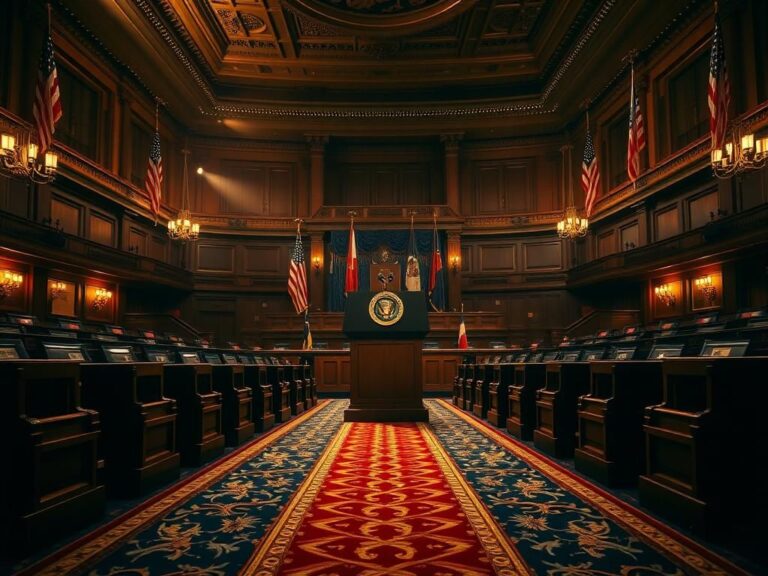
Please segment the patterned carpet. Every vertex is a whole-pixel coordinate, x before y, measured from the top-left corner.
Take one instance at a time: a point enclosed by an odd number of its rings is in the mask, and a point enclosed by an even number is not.
[[[619,574],[625,576],[707,574],[741,575],[745,572],[513,440],[440,400],[427,400],[431,424],[341,424],[346,401],[329,401],[177,484],[136,509],[26,570],[23,574],[153,575],[190,574],[213,576],[236,574],[378,575],[541,574],[576,576]]]

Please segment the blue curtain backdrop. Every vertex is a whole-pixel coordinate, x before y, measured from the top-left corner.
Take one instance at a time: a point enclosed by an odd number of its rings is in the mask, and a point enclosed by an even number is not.
[[[359,272],[359,291],[370,291],[369,278],[371,258],[381,246],[386,246],[390,253],[391,259],[397,261],[401,268],[402,288],[404,288],[410,234],[409,230],[362,231],[355,229]],[[344,288],[349,236],[349,230],[331,231],[329,240],[330,262],[328,270],[327,297],[327,311],[343,311],[345,303]],[[426,296],[429,280],[429,270],[432,256],[434,231],[430,230],[415,230],[415,242],[417,247],[422,290]],[[439,310],[445,310],[445,280],[442,276],[447,273],[447,264],[443,248],[445,244],[443,232],[438,231],[438,240],[443,266],[432,301]]]

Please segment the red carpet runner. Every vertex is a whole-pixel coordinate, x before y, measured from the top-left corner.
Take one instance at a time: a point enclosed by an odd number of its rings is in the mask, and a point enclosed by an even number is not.
[[[326,452],[310,477],[244,568],[242,574],[300,574],[369,575],[378,574],[446,576],[450,575],[519,574],[527,572],[523,564],[443,452],[426,426],[414,424],[387,425],[374,423],[346,424]]]

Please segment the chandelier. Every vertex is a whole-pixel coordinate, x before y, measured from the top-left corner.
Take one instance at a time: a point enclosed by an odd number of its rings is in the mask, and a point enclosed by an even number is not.
[[[562,218],[557,224],[557,232],[559,237],[563,239],[574,240],[587,234],[588,228],[588,219],[580,217],[574,203],[573,196],[571,161],[571,152],[572,146],[566,145],[560,149],[562,154],[563,164],[562,176],[561,180],[564,199],[566,187],[565,183],[566,173],[568,180],[568,203]]]
[[[37,144],[30,141],[28,136],[24,138],[25,142],[19,144],[14,136],[10,134],[4,133],[0,136],[0,143],[1,151],[0,174],[9,177],[29,178],[33,183],[44,184],[51,182],[55,177],[57,168],[58,158],[56,154],[50,150],[43,155],[42,163],[38,162],[39,148]]]
[[[735,123],[732,129],[731,137],[721,149],[711,150],[711,163],[714,175],[719,178],[727,178],[745,171],[761,168],[766,165],[766,160],[768,156],[768,135],[756,138],[754,133],[747,133],[742,123]]]
[[[197,240],[200,231],[200,227],[199,223],[193,221],[189,207],[188,178],[188,173],[187,158],[190,152],[186,147],[182,152],[184,156],[183,189],[182,192],[182,205],[176,219],[168,221],[168,234],[171,239],[183,241],[192,241]]]

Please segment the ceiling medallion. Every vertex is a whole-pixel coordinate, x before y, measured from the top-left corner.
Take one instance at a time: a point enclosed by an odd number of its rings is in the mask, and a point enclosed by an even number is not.
[[[301,13],[338,27],[356,32],[363,35],[392,34],[409,34],[439,25],[474,5],[474,2],[458,0],[285,0],[285,3]]]

